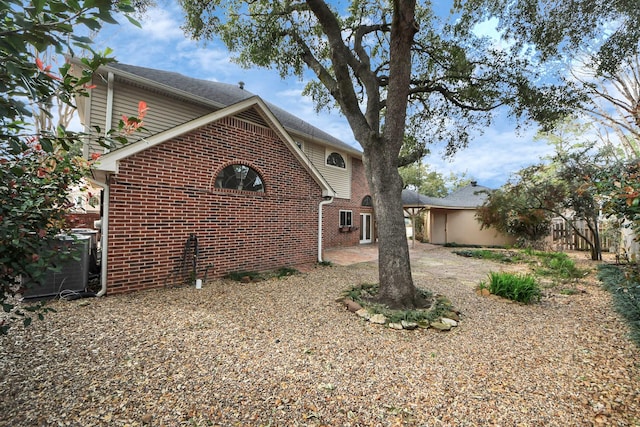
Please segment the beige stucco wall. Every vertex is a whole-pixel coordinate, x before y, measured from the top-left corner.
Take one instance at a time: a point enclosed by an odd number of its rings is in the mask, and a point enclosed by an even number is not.
[[[475,218],[475,210],[471,209],[464,210],[460,209],[431,209],[429,214],[431,226],[430,242],[436,244],[452,243],[489,246],[494,245],[512,245],[516,240],[497,232],[494,228],[486,229],[481,229],[480,224]]]

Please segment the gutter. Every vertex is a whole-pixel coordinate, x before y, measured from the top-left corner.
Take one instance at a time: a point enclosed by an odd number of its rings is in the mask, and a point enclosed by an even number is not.
[[[323,217],[323,212],[322,210],[323,206],[329,204],[333,202],[333,196],[329,196],[329,198],[320,202],[318,212],[318,261],[319,263],[323,262],[322,255],[322,233],[323,229],[322,225]]]

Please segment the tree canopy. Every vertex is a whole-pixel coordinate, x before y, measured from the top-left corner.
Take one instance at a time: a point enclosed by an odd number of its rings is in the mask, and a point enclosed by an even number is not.
[[[186,31],[194,38],[205,40],[220,38],[234,55],[234,59],[242,65],[276,68],[282,76],[309,77],[305,70],[311,70],[316,78],[308,84],[305,92],[313,97],[319,108],[338,106],[349,121],[359,142],[365,147],[368,141],[359,134],[383,134],[390,123],[390,110],[397,95],[391,89],[394,82],[390,77],[393,66],[392,24],[394,17],[400,18],[400,11],[407,11],[407,32],[412,40],[401,60],[411,70],[405,79],[402,98],[407,100],[409,108],[400,110],[408,113],[407,134],[422,143],[436,141],[447,142],[450,152],[467,145],[472,129],[481,129],[490,124],[493,110],[500,106],[511,105],[516,116],[550,122],[569,111],[566,103],[548,102],[572,99],[565,87],[533,84],[543,74],[525,56],[512,54],[489,38],[456,24],[458,15],[450,15],[430,2],[396,2],[354,1],[350,3],[317,1],[208,1],[179,0],[187,15]],[[400,166],[416,160],[406,152]],[[417,155],[425,155],[418,143]],[[404,129],[405,122],[396,124]]]
[[[513,41],[514,48],[531,55],[539,56],[541,60],[573,58],[587,47],[592,51],[590,58],[593,62],[598,73],[615,73],[623,61],[637,53],[640,40],[640,9],[636,0],[578,0],[566,1],[544,0],[455,0],[456,5],[464,10],[459,25],[466,28],[474,25],[478,20],[496,18],[497,28],[506,39]]]

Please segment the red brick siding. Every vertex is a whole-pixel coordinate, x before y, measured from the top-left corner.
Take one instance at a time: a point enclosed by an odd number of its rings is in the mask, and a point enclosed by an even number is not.
[[[121,161],[118,174],[112,177],[110,188],[108,276],[108,293],[113,294],[180,283],[184,279],[178,272],[190,233],[197,236],[199,245],[198,276],[219,277],[233,271],[249,270],[260,271],[316,261],[317,255],[317,232],[318,204],[322,200],[321,189],[272,130],[251,125],[233,118],[227,118],[175,139],[150,148]],[[213,188],[216,173],[233,162],[247,164],[259,172],[265,186],[265,194]]]
[[[352,158],[352,166],[351,199],[341,199],[337,198],[330,204],[323,206],[323,248],[327,248],[359,245],[360,236],[360,213],[372,213],[373,211],[371,207],[362,206],[362,201],[365,196],[370,195],[368,184],[366,178],[363,164],[361,160]],[[352,210],[352,224],[359,229],[347,232],[341,232],[339,228],[340,216],[340,210]]]

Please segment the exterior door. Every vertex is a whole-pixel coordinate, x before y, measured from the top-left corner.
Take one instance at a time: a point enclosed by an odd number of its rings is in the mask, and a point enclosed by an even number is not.
[[[368,243],[372,243],[372,215],[369,213],[360,213],[360,244]]]

